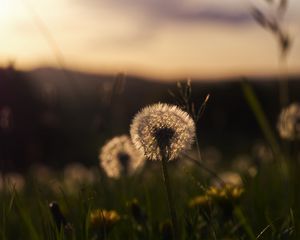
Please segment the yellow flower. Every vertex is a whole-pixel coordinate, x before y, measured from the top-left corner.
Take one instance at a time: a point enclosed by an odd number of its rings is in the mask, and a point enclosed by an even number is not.
[[[100,209],[95,209],[97,210],[93,210],[90,214],[90,223],[93,228],[96,229],[102,230],[103,229],[108,230],[116,223],[120,220],[120,216],[116,211],[112,210],[111,211]]]
[[[236,186],[229,184],[228,184],[220,188],[214,187],[214,186],[209,188],[206,192],[206,196],[210,198],[214,201],[220,202],[221,201],[228,201],[235,202],[239,200],[244,192],[244,188],[240,187],[241,186]]]
[[[202,195],[198,196],[190,200],[189,205],[191,208],[196,207],[207,208],[209,207],[211,203],[211,199],[207,196],[205,195]]]

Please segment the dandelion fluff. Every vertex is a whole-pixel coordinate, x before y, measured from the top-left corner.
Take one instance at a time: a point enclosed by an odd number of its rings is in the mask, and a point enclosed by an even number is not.
[[[68,165],[67,165],[64,170],[64,181],[63,183],[68,193],[75,193],[80,189],[79,186],[89,184],[93,184],[96,180],[96,176],[91,169],[86,168],[85,166],[79,163],[72,163]]]
[[[282,138],[285,139],[291,140],[300,139],[300,104],[298,103],[293,103],[287,107],[282,110],[279,117],[277,126],[278,128],[279,133]]]
[[[169,160],[175,159],[179,154],[184,152],[190,148],[194,140],[195,134],[195,124],[189,114],[183,111],[178,106],[161,103],[159,103],[144,108],[138,113],[137,113],[132,122],[130,132],[132,140],[137,149],[139,149],[148,159],[155,160],[162,160],[162,149]]]
[[[145,164],[145,160],[141,153],[135,149],[128,135],[122,135],[113,138],[103,146],[99,155],[100,166],[102,167],[108,176],[114,178],[118,178],[122,175],[131,175],[137,170],[141,168]]]
[[[11,191],[14,190],[18,192],[20,192],[24,189],[26,182],[24,178],[21,174],[13,172],[12,172],[2,176],[0,176],[0,177],[4,179],[4,181],[1,180],[0,186],[0,190],[4,189],[4,187],[9,190]]]

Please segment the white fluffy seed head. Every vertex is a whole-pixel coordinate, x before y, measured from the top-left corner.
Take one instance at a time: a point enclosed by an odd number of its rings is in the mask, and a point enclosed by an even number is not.
[[[192,118],[185,112],[176,106],[162,103],[159,103],[143,108],[140,112],[135,115],[131,125],[130,132],[132,141],[136,148],[140,150],[148,159],[155,160],[162,160],[162,147],[166,153],[170,161],[178,157],[178,155],[190,149],[195,137],[195,124]]]
[[[122,175],[132,175],[135,171],[139,169],[143,166],[145,162],[144,158],[140,152],[136,150],[132,143],[130,138],[126,135],[122,135],[113,138],[106,143],[102,148],[99,155],[99,159],[100,165],[108,176],[114,178],[118,178]]]
[[[280,136],[284,139],[291,140],[300,139],[300,104],[298,103],[293,103],[287,107],[282,110],[279,116],[277,126]]]

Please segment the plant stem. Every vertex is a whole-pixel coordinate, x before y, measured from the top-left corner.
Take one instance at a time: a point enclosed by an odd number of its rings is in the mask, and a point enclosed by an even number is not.
[[[172,196],[171,188],[170,183],[167,166],[167,163],[168,159],[165,154],[162,154],[162,162],[161,160],[162,165],[162,169],[163,179],[167,195],[168,204],[169,210],[171,216],[172,224],[173,238],[175,239],[179,238],[177,236],[178,231],[177,218],[174,203]]]

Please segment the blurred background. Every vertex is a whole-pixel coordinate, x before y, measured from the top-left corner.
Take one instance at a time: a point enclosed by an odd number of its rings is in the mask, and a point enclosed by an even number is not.
[[[97,165],[99,148],[111,137],[129,132],[129,127],[132,117],[141,107],[158,101],[176,103],[169,91],[176,92],[176,82],[191,79],[193,100],[198,107],[209,93],[210,98],[204,115],[199,124],[200,147],[228,161],[247,152],[255,155],[255,149],[264,144],[263,136],[241,90],[241,81],[247,80],[251,82],[274,128],[280,110],[279,95],[279,81],[289,82],[289,102],[299,101],[300,85],[299,79],[300,69],[300,2],[296,0],[257,0],[253,1],[227,0],[220,1],[214,0],[82,0],[0,0],[0,149],[1,171],[26,171],[30,165],[40,163],[59,168],[70,162],[80,162],[87,165]]]

